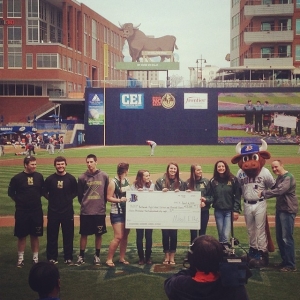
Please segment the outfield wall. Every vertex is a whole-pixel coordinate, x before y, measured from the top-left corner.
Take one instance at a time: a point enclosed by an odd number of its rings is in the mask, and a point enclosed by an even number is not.
[[[138,145],[145,144],[145,140],[150,139],[161,145],[176,145],[217,144],[217,139],[218,122],[217,120],[218,102],[217,91],[210,89],[202,89],[201,94],[195,89],[168,89],[156,88],[146,89],[110,88],[105,90],[105,126],[106,130],[105,139],[105,145]],[[104,144],[104,125],[91,125],[91,117],[88,112],[94,109],[94,113],[97,109],[97,104],[93,109],[93,96],[97,95],[101,102],[104,97],[104,89],[88,88],[85,94],[86,99],[85,108],[85,140],[86,144],[100,145]],[[197,93],[189,97],[186,93]],[[101,103],[98,111],[101,116]],[[94,115],[97,124],[97,112]],[[188,105],[184,103],[184,100],[189,101]]]
[[[262,99],[272,99],[271,95],[278,93],[285,95],[299,93],[300,88],[285,88],[106,88],[87,88],[85,92],[85,143],[89,145],[138,145],[145,144],[145,140],[150,139],[161,145],[215,145],[225,140],[218,137],[218,115],[243,114],[245,109],[242,103],[247,102],[247,97],[251,97],[256,93],[260,93]],[[246,96],[241,103],[234,105],[228,109],[224,103],[218,107],[218,96],[223,94],[235,96],[242,93]],[[275,105],[267,111],[272,112],[277,111],[290,114],[300,112],[298,105],[294,104],[283,103],[283,105]],[[242,142],[260,142],[261,136],[251,136],[242,138]],[[268,143],[278,143],[278,139],[274,139]],[[235,139],[232,143],[236,143]]]

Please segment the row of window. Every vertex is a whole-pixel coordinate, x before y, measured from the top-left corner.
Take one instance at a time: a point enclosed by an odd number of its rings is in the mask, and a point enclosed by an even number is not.
[[[7,17],[10,18],[20,18],[21,16],[21,4],[22,0],[11,0],[7,1]],[[0,18],[3,18],[3,0],[0,0]]]

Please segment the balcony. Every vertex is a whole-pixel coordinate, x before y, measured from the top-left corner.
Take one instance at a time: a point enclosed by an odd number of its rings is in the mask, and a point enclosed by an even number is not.
[[[294,4],[292,3],[290,4],[274,4],[254,5],[246,5],[244,8],[244,14],[246,18],[256,17],[261,16],[292,16],[294,12]]]
[[[267,68],[271,66],[274,67],[280,67],[293,66],[293,58],[291,57],[268,57],[266,58],[245,58],[244,61],[244,66],[251,67],[265,67]]]
[[[292,30],[287,30],[285,31],[265,31],[245,32],[244,35],[244,40],[245,44],[261,43],[265,43],[286,42],[292,42],[293,40],[294,31]]]

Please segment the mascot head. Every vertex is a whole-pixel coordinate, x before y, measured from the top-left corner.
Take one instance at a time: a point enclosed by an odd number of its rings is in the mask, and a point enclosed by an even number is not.
[[[263,166],[265,165],[266,159],[270,159],[271,155],[267,150],[267,144],[262,138],[262,144],[260,147],[255,144],[249,144],[242,147],[240,141],[236,146],[236,151],[237,155],[232,158],[231,161],[234,164],[238,164],[239,167],[245,172],[248,177],[253,178],[257,176],[260,172]]]

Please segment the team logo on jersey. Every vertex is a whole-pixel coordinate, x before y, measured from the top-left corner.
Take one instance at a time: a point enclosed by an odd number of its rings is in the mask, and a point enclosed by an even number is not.
[[[29,177],[27,178],[28,184],[29,185],[33,185],[33,177]]]
[[[167,93],[162,97],[161,102],[163,107],[167,109],[170,109],[174,107],[176,102],[175,99],[175,98],[171,93]]]
[[[57,188],[59,189],[63,189],[63,181],[57,181]]]
[[[88,198],[89,200],[96,199],[101,199],[99,192],[97,190],[101,185],[102,184],[101,181],[91,181],[93,182],[88,182],[87,184],[89,187],[89,193]]]

